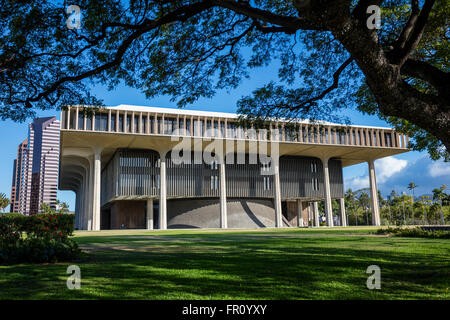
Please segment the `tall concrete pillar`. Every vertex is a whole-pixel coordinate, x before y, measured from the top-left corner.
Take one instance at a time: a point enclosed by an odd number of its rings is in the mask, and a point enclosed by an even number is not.
[[[341,223],[341,226],[346,227],[347,225],[346,213],[345,204],[344,198],[340,198],[339,202],[340,204]]]
[[[314,223],[316,227],[319,227],[320,226],[319,215],[318,206],[318,202],[316,201],[313,202],[314,218]]]
[[[100,230],[100,224],[101,202],[101,198],[100,200],[101,194],[101,149],[97,148],[94,153],[94,170],[93,193],[93,211],[92,230],[96,230],[96,231]]]
[[[299,227],[303,227],[304,225],[304,223],[302,213],[302,202],[299,198],[297,201],[297,226]]]
[[[80,209],[78,215],[79,213],[79,229],[81,230],[85,230],[84,222],[85,204],[85,182],[86,178],[85,175],[84,175],[80,184],[80,195],[79,193],[80,199]]]
[[[90,158],[89,156],[89,182],[87,192],[88,205],[87,216],[87,230],[93,230],[93,216],[94,204],[93,206],[94,200],[94,161],[91,156]]]
[[[220,227],[223,228],[227,228],[227,206],[226,185],[226,175],[225,168],[226,170],[224,158],[222,160],[219,166],[220,174]]]
[[[86,167],[86,172],[84,182],[84,198],[83,202],[84,202],[82,217],[83,223],[83,230],[89,230],[89,226],[88,223],[90,215],[90,172],[89,167],[90,166]]]
[[[323,158],[322,161],[323,165],[324,185],[324,202],[325,212],[327,220],[327,226],[332,227],[334,226],[333,219],[332,206],[331,197],[330,184],[329,177],[328,158]]]
[[[78,188],[75,192],[75,208],[74,213],[75,211],[75,217],[74,228],[76,229],[80,229],[80,192]]]
[[[380,225],[380,216],[378,198],[378,193],[376,181],[376,177],[374,164],[374,160],[368,160],[369,170],[370,192],[371,203],[370,201],[372,213],[372,224],[378,226]]]
[[[166,174],[166,153],[164,152],[165,153],[160,153],[160,192],[159,207],[159,211],[160,229],[165,230],[167,229],[167,197]]]
[[[280,181],[279,174],[279,160],[277,159],[275,164],[274,162],[274,182],[275,188],[274,187],[274,192],[275,220],[275,226],[279,228],[282,227],[282,216],[281,195]]]
[[[147,202],[147,207],[146,218],[147,222],[146,226],[148,230],[154,229],[154,222],[153,203],[153,199],[148,199]]]

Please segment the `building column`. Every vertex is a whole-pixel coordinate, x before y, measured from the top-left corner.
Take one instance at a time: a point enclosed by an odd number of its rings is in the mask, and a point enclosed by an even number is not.
[[[378,193],[376,181],[376,176],[375,171],[374,160],[370,160],[368,161],[369,169],[370,191],[371,204],[372,216],[372,224],[378,226],[380,226],[380,216],[378,200]]]
[[[78,188],[75,192],[75,208],[74,213],[75,211],[75,216],[74,229],[80,229],[80,192]]]
[[[162,153],[160,153],[160,192],[159,207],[159,211],[160,229],[165,230],[167,229],[167,197],[166,174],[166,152]]]
[[[93,211],[92,230],[96,230],[96,231],[100,230],[100,222],[101,198],[100,200],[101,194],[101,149],[96,148],[94,154],[94,168],[93,191]]]
[[[346,214],[345,203],[344,198],[340,198],[339,201],[340,205],[341,221],[341,225],[342,227],[346,227],[347,225]]]
[[[93,210],[94,206],[93,205],[94,199],[93,194],[94,196],[94,187],[93,189],[94,181],[94,161],[91,155],[88,160],[89,160],[89,170],[88,179],[89,181],[87,191],[87,204],[88,202],[87,208],[87,217],[86,222],[87,230],[93,230]]]
[[[154,229],[154,222],[153,203],[153,199],[148,199],[147,202],[147,210],[146,215],[147,225],[147,229],[150,230]]]
[[[318,202],[316,201],[313,202],[314,219],[315,226],[318,227],[320,226],[319,215],[318,206]]]
[[[324,202],[325,212],[327,220],[327,226],[332,227],[334,226],[333,219],[332,204],[330,187],[329,174],[328,162],[329,158],[323,158],[322,161],[323,165],[324,185]]]
[[[83,178],[80,184],[80,195],[79,193],[80,199],[80,209],[78,215],[79,213],[79,230],[83,230],[85,229],[84,222],[85,201],[85,176],[83,176]]]
[[[90,166],[89,165],[86,169],[84,185],[84,189],[83,194],[84,192],[84,196],[83,203],[84,201],[82,217],[83,223],[83,230],[89,230],[89,226],[88,223],[90,215],[90,169],[89,171]]]
[[[303,209],[302,202],[299,198],[297,201],[297,226],[299,227],[303,227],[304,223],[303,224],[302,209]]]
[[[274,191],[274,195],[275,217],[275,227],[281,228],[282,226],[282,215],[281,194],[280,182],[279,171],[279,160],[278,158],[274,164],[274,184],[275,186]]]
[[[228,228],[227,221],[227,206],[226,185],[226,173],[225,171],[226,167],[224,159],[223,158],[220,164],[219,163],[220,177],[220,228]]]

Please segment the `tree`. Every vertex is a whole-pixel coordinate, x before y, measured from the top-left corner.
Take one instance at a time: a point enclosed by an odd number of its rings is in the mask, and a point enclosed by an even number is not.
[[[414,204],[415,197],[414,193],[414,189],[418,187],[414,182],[411,182],[409,183],[407,188],[412,191],[413,194],[412,201]]]
[[[433,200],[437,201],[440,207],[441,218],[442,224],[445,224],[445,220],[443,210],[443,204],[444,200],[448,199],[450,197],[444,192],[447,188],[447,186],[445,184],[440,187],[441,188],[436,188],[432,190],[433,194]]]
[[[269,117],[303,118],[348,121],[337,116],[336,110],[357,104],[360,110],[383,118],[414,138],[413,147],[418,150],[428,149],[433,158],[447,157],[450,144],[450,77],[448,71],[448,44],[446,20],[450,13],[450,9],[445,0],[336,0],[250,1],[218,0],[189,1],[131,0],[127,2],[100,0],[79,0],[78,4],[83,11],[81,29],[68,29],[66,8],[51,0],[2,1],[0,7],[0,117],[21,120],[32,115],[36,109],[46,109],[73,104],[98,104],[102,102],[90,95],[87,84],[100,83],[114,88],[121,82],[141,90],[149,97],[162,94],[170,95],[182,107],[202,97],[212,97],[217,89],[235,89],[251,68],[267,66],[273,60],[279,62],[279,84],[270,82],[238,102],[238,110],[246,120],[260,123]],[[380,29],[375,28],[373,9],[380,5],[384,22]]]
[[[0,193],[0,209],[3,213],[5,209],[10,203],[10,200],[6,195],[5,193]]]
[[[369,196],[367,192],[361,192],[358,198],[358,203],[361,208],[362,208],[366,215],[366,224],[369,225],[369,214],[370,200]]]
[[[430,196],[428,196],[422,195],[424,196],[420,196],[423,213],[423,217],[426,223],[428,223],[427,207],[433,202],[430,200]]]
[[[349,188],[345,194],[344,196],[344,200],[346,209],[346,212],[349,217],[354,215],[355,219],[355,225],[358,225],[357,203],[357,201],[353,192],[351,188]],[[348,223],[350,224],[350,219]]]

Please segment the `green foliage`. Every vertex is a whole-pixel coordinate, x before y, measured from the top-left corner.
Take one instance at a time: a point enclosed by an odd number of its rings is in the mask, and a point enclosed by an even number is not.
[[[421,196],[419,201],[413,201],[412,197],[408,195],[399,195],[393,190],[390,195],[389,200],[383,198],[379,192],[378,196],[379,200],[381,221],[381,225],[406,225],[427,224],[438,225],[450,222],[450,202],[445,199],[450,199],[450,196],[443,191],[447,187],[444,186],[434,189],[434,202],[427,196]],[[369,198],[366,189],[354,191],[348,189],[345,194],[344,198],[348,220],[350,225],[371,225],[371,211],[369,207]]]
[[[343,31],[337,20],[352,15],[357,4],[364,6],[364,1],[315,3],[314,9],[297,10],[298,1],[281,1],[263,0],[250,2],[242,1],[159,1],[149,0],[128,2],[80,0],[76,3],[82,10],[81,30],[69,30],[66,25],[67,15],[61,2],[47,0],[3,1],[0,10],[0,93],[0,117],[21,120],[33,116],[37,108],[43,110],[75,104],[86,105],[102,105],[100,100],[90,95],[88,84],[102,84],[113,90],[120,83],[139,89],[149,98],[166,94],[180,106],[186,106],[201,98],[212,98],[217,90],[237,88],[254,68],[265,67],[272,63],[278,66],[278,72],[264,85],[238,102],[238,111],[251,120],[274,117],[301,117],[307,119],[349,122],[341,110],[357,106],[360,111],[377,115],[412,137],[411,146],[416,150],[427,150],[434,160],[440,157],[448,158],[448,153],[441,141],[424,130],[430,130],[430,125],[420,128],[406,121],[382,113],[365,80],[364,61],[343,45],[338,35]],[[426,23],[422,39],[409,56],[444,72],[448,72],[448,18],[450,10],[445,0],[437,0]],[[377,38],[376,49],[380,57],[387,54],[409,19],[412,11],[409,0],[381,2],[383,21],[382,28],[367,38]],[[400,75],[417,97],[422,93],[435,93],[435,88],[420,77]],[[366,41],[369,48],[372,43],[365,38],[355,38],[353,42]],[[291,20],[300,26],[286,25]],[[357,22],[366,33],[364,23]],[[342,12],[342,16],[331,13]]]
[[[10,204],[10,200],[9,199],[6,195],[5,193],[0,193],[0,211],[2,211],[3,212],[6,207]]]
[[[401,227],[393,228],[389,227],[387,228],[382,228],[377,230],[374,234],[383,235],[390,235],[400,237],[418,237],[423,238],[444,239],[450,239],[450,231],[436,230],[425,230],[420,227],[410,228],[399,228]]]
[[[408,146],[410,149],[418,151],[427,151],[430,156],[433,160],[443,159],[445,161],[450,161],[450,154],[442,142],[427,131],[401,118],[390,116],[386,116],[380,111],[379,106],[375,98],[366,84],[362,84],[354,95],[358,110],[365,114],[375,115],[390,124],[397,131],[408,135],[411,139]]]
[[[19,214],[0,214],[0,262],[14,263],[21,262],[45,262],[66,261],[77,257],[80,252],[75,242],[68,237],[73,234],[74,215],[58,213],[46,213],[27,216]]]

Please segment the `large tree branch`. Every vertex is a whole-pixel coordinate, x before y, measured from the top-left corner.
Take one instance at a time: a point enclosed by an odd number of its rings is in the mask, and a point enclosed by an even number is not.
[[[399,37],[394,45],[394,48],[404,48],[405,44],[409,37],[417,21],[420,11],[418,0],[411,0],[411,14],[409,19],[407,23],[403,29]]]
[[[292,33],[299,29],[304,30],[325,30],[322,26],[312,23],[301,18],[290,16],[286,16],[272,13],[272,12],[253,7],[246,3],[227,0],[213,0],[214,4],[220,7],[229,9],[237,13],[242,14],[254,19],[258,19],[271,24],[285,28],[290,31],[287,33]]]
[[[416,19],[414,26],[410,32],[409,30],[410,36],[401,47],[396,47],[387,55],[391,63],[401,66],[406,62],[410,55],[415,49],[420,41],[431,10],[436,0],[426,0],[419,15]]]
[[[333,83],[328,88],[323,91],[318,95],[303,102],[296,106],[294,107],[297,109],[302,108],[306,108],[308,112],[309,110],[312,106],[316,104],[316,102],[322,99],[328,94],[332,91],[338,88],[339,82],[339,78],[341,74],[349,64],[353,61],[353,57],[349,57],[335,72],[333,75]]]
[[[401,73],[407,76],[420,79],[425,81],[432,85],[437,90],[439,95],[446,99],[448,101],[450,101],[450,74],[439,69],[425,62],[412,59],[408,59],[403,65],[401,69]]]
[[[49,97],[52,93],[56,92],[61,85],[68,82],[75,82],[94,76],[119,65],[122,61],[124,54],[133,42],[142,35],[163,25],[177,21],[185,21],[199,13],[212,7],[213,6],[212,1],[205,1],[196,4],[183,6],[155,20],[146,19],[139,25],[134,26],[135,31],[123,41],[117,50],[112,60],[88,71],[72,76],[63,77],[59,79],[46,89],[35,96],[27,98],[22,101],[15,101],[12,103],[23,103],[30,108],[32,107],[32,103]]]

